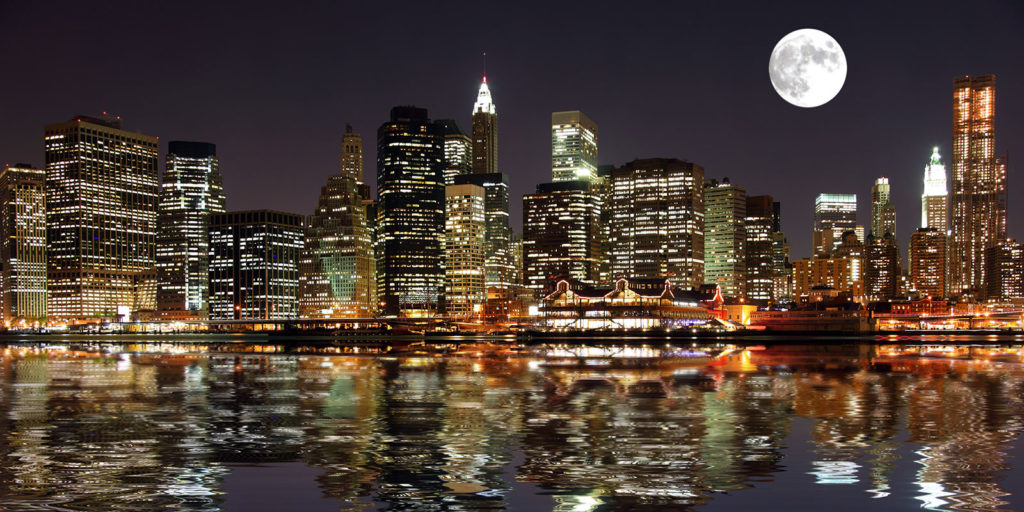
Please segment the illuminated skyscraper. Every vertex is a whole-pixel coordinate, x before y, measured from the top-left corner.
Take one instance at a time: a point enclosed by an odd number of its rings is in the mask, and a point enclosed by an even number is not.
[[[474,173],[457,177],[454,184],[470,184],[482,187],[485,191],[486,245],[486,264],[485,287],[489,296],[501,297],[510,290],[515,278],[515,272],[510,247],[512,235],[509,219],[509,185],[507,176],[503,173],[478,174]]]
[[[745,297],[750,300],[761,300],[766,301],[774,299],[774,253],[773,226],[776,226],[774,203],[771,196],[763,195],[747,198],[744,224],[745,238]]]
[[[154,310],[156,305],[155,241],[158,193],[158,142],[157,138],[121,130],[120,119],[78,116],[68,122],[50,125],[45,128],[49,318],[66,320],[113,318],[121,311]]]
[[[462,130],[456,121],[452,119],[437,120],[437,123],[444,126],[444,177],[446,185],[454,184],[457,176],[465,175],[472,172],[472,141]]]
[[[652,158],[635,160],[613,170],[611,176],[609,213],[610,225],[609,257],[612,278],[645,278],[670,277],[679,287],[698,287],[704,283],[705,265],[705,246],[704,223],[705,219],[704,170],[700,165],[675,159]]]
[[[945,234],[948,230],[948,195],[945,166],[941,162],[941,158],[938,151],[938,147],[934,147],[929,163],[925,168],[924,181],[924,191],[922,195],[922,222],[921,227],[928,228],[934,228]]]
[[[842,236],[844,232],[858,229],[856,222],[857,199],[855,194],[836,194],[822,193],[817,196],[815,203],[814,228],[813,237],[814,252],[816,256],[829,256],[834,249],[842,242]],[[863,242],[863,234],[858,234],[858,238]]]
[[[430,120],[426,109],[403,106],[391,109],[391,118],[378,129],[377,174],[378,185],[377,262],[379,300],[384,303],[384,312],[388,315],[433,315],[443,292],[445,274],[443,253],[445,201],[443,168],[444,154],[444,126]]]
[[[156,242],[157,292],[157,308],[161,318],[178,320],[206,318],[208,307],[208,267],[209,263],[208,224],[209,214],[225,212],[225,199],[215,144],[200,142],[170,141],[168,147],[159,205]]]
[[[601,198],[587,181],[568,181],[537,185],[536,193],[523,196],[523,259],[525,284],[533,291],[535,299],[541,297],[556,277],[569,277],[591,285],[597,284],[602,260],[600,233]]]
[[[732,185],[726,177],[721,183],[716,180],[708,180],[704,186],[706,212],[705,231],[705,279],[708,283],[720,285],[724,296],[734,298],[743,297],[746,290],[746,241],[745,224],[747,200],[745,188]]]
[[[950,218],[952,237],[950,265],[950,293],[957,294],[967,290],[985,291],[986,249],[1006,239],[1006,160],[995,156],[995,75],[961,77],[954,80],[953,107],[953,155],[952,160]]]
[[[598,145],[598,126],[580,111],[566,111],[552,113],[552,181],[556,182],[581,180],[590,182],[597,178]]]
[[[888,233],[882,237],[869,237],[869,242],[865,249],[865,292],[868,299],[873,301],[890,300],[896,296],[898,281],[898,251],[895,239],[892,234]]]
[[[473,133],[472,140],[472,173],[477,174],[489,174],[498,172],[498,148],[496,107],[492,100],[486,79],[484,75],[478,94],[477,100],[473,107],[472,120],[472,129]]]
[[[871,234],[879,238],[883,237],[886,233],[895,236],[895,209],[890,197],[890,186],[888,178],[882,177],[876,180],[872,188],[872,205]]]
[[[987,274],[989,278],[987,282],[987,299],[995,301],[1009,301],[1013,299],[1024,298],[1024,245],[1012,239],[1005,239],[990,247],[986,250]]]
[[[912,234],[910,244],[910,264],[911,286],[922,295],[940,299],[946,297],[946,276],[947,236],[945,232],[935,228],[924,227],[917,230]]]
[[[445,300],[448,316],[457,317],[470,317],[481,314],[486,297],[485,284],[486,226],[485,219],[485,191],[483,187],[471,184],[461,184],[446,186],[446,238],[445,253],[446,261]]]
[[[210,264],[209,269],[209,319],[214,320],[251,319],[290,319],[298,317],[298,260],[303,247],[302,215],[266,210],[213,213],[209,219]]]
[[[0,270],[0,299],[2,303],[2,319],[5,326],[31,325],[35,322],[44,320],[47,315],[47,288],[45,172],[26,164],[18,164],[0,169]]]
[[[304,246],[299,263],[299,314],[306,318],[371,317],[376,311],[375,265],[371,231],[367,226],[366,211],[359,182],[362,169],[362,138],[348,126],[342,141],[341,172],[329,177],[327,185],[322,188],[315,213],[306,220]]]

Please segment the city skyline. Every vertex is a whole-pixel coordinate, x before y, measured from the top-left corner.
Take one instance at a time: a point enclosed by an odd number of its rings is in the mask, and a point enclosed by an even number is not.
[[[770,194],[786,205],[782,231],[788,232],[794,258],[810,254],[810,204],[818,192],[855,193],[862,198],[857,217],[869,220],[868,196],[872,180],[884,175],[891,180],[897,215],[897,239],[904,248],[917,224],[913,219],[921,195],[920,171],[931,148],[937,146],[950,170],[950,82],[958,75],[992,73],[998,77],[997,155],[1020,153],[1024,101],[1019,93],[1022,73],[1012,65],[1011,49],[1024,38],[1013,29],[1024,16],[1023,7],[1002,3],[986,11],[986,23],[968,23],[982,14],[908,4],[882,10],[881,4],[869,4],[850,19],[791,10],[742,13],[730,27],[749,28],[738,44],[718,46],[708,57],[707,46],[725,37],[712,8],[697,9],[687,19],[695,34],[690,44],[670,44],[652,29],[619,50],[599,41],[594,48],[608,63],[581,56],[582,69],[562,74],[537,44],[467,26],[465,38],[440,37],[434,49],[446,45],[444,54],[402,45],[426,30],[413,26],[393,42],[383,42],[374,22],[342,35],[321,32],[285,40],[303,22],[321,26],[314,17],[331,18],[331,10],[281,14],[281,34],[272,35],[259,7],[224,29],[224,36],[239,40],[220,51],[215,37],[198,33],[211,22],[201,19],[183,30],[173,23],[186,12],[139,5],[122,14],[113,3],[92,14],[67,5],[68,19],[107,16],[107,24],[152,10],[158,26],[144,33],[128,22],[123,37],[151,43],[141,46],[174,63],[182,58],[169,55],[178,30],[197,31],[188,48],[212,52],[207,64],[189,61],[175,84],[188,85],[188,77],[202,78],[205,87],[175,87],[162,83],[164,65],[137,64],[132,80],[106,66],[110,57],[86,50],[81,62],[60,60],[70,73],[89,78],[88,84],[56,94],[39,67],[41,52],[54,53],[73,31],[62,18],[54,19],[54,35],[27,52],[5,51],[0,63],[30,78],[9,82],[11,93],[0,100],[8,119],[0,138],[0,162],[41,164],[40,127],[76,113],[117,112],[128,130],[160,137],[162,155],[169,140],[205,140],[218,145],[230,209],[271,208],[310,215],[324,180],[335,171],[337,150],[347,122],[366,135],[386,120],[389,107],[410,103],[429,109],[435,119],[454,118],[464,127],[471,126],[467,104],[475,97],[483,71],[479,52],[488,51],[488,83],[502,111],[500,170],[509,176],[512,229],[522,232],[520,197],[550,179],[550,113],[578,108],[602,128],[598,164],[622,165],[634,158],[682,158],[702,165],[709,176],[727,176],[753,194]],[[790,30],[806,25],[825,29],[845,47],[851,66],[847,84],[833,102],[813,110],[795,109],[774,95],[765,68],[772,43]],[[3,5],[0,12],[7,25],[0,42],[9,49],[23,48],[25,26],[13,22],[35,16],[33,6]],[[348,52],[358,47],[347,67],[361,72],[339,76],[324,67],[335,50]],[[611,22],[609,11],[598,5],[582,16],[597,30]],[[859,19],[873,16],[882,20],[870,36],[855,30]],[[343,26],[374,17],[365,6],[349,11]],[[1009,218],[1020,212],[1016,182],[1010,179]],[[428,21],[460,8],[454,4],[430,13],[408,5]],[[537,20],[541,43],[557,33],[555,25]],[[876,78],[902,68],[909,61],[911,71],[893,82]],[[964,16],[962,34],[955,42],[937,35],[959,25]],[[896,115],[895,128],[882,130],[871,120]],[[102,47],[112,36],[97,33],[83,48]],[[414,85],[402,76],[425,72],[429,83]],[[673,12],[644,11],[642,19],[671,18]],[[867,43],[877,35],[903,51]],[[910,44],[913,35],[935,38],[930,45]],[[780,178],[804,181],[801,187],[779,187]],[[1010,223],[1008,236],[1022,239],[1022,226]],[[514,23],[525,15],[511,8],[504,23]],[[268,55],[265,66],[252,64],[261,51]],[[289,180],[275,179],[275,171],[288,168]],[[144,49],[129,49],[126,58],[137,56]],[[255,43],[250,50],[235,45],[247,41]],[[488,14],[465,12],[462,19]],[[224,13],[214,6],[209,19]],[[227,51],[240,51],[239,62]],[[917,28],[901,32],[903,23]],[[296,96],[297,86],[310,91]],[[376,158],[371,146],[365,158]]]

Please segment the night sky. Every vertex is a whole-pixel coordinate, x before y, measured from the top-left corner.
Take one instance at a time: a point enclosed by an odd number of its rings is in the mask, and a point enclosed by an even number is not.
[[[1024,150],[1024,3],[1016,0],[947,2],[658,2],[543,2],[292,2],[273,5],[256,2],[0,2],[0,116],[0,162],[43,164],[42,127],[79,114],[116,113],[128,129],[160,137],[163,151],[170,140],[196,140],[217,143],[230,209],[272,208],[310,214],[327,175],[338,171],[341,135],[347,122],[364,136],[367,181],[375,183],[375,133],[393,105],[410,104],[428,108],[432,118],[456,118],[466,131],[482,72],[481,51],[488,52],[487,73],[499,114],[499,169],[511,177],[514,230],[521,232],[521,196],[550,178],[550,112],[580,108],[599,125],[600,163],[617,165],[638,157],[678,157],[704,165],[708,177],[727,176],[751,195],[770,194],[782,201],[783,225],[796,259],[809,255],[813,200],[817,192],[858,193],[860,223],[869,226],[870,187],[877,176],[888,176],[892,183],[901,251],[919,224],[923,169],[933,146],[938,145],[949,170],[953,77],[964,74],[997,74],[997,152],[1010,154],[1010,235],[1024,238],[1024,190],[1015,163]],[[845,87],[832,102],[814,110],[790,106],[775,93],[767,76],[768,58],[775,43],[788,32],[806,26],[830,33],[843,47],[850,67]]]

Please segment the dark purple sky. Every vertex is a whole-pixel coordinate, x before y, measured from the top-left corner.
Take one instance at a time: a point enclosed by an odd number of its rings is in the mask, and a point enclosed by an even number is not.
[[[680,157],[702,164],[710,177],[728,176],[752,195],[771,194],[783,202],[783,223],[797,259],[808,254],[814,196],[821,191],[859,194],[861,223],[867,225],[870,187],[877,176],[889,176],[893,186],[901,245],[919,224],[922,171],[934,144],[950,157],[952,81],[957,74],[997,74],[997,150],[1010,153],[1010,233],[1022,238],[1023,195],[1014,156],[1024,154],[1024,1],[707,2],[324,2],[267,4],[260,2],[0,2],[0,116],[0,162],[43,163],[42,127],[80,113],[116,112],[128,128],[170,140],[201,140],[218,144],[230,209],[273,208],[309,214],[327,175],[336,171],[341,134],[347,121],[364,135],[368,181],[375,182],[375,132],[395,104],[414,104],[428,108],[433,118],[455,117],[466,130],[481,72],[480,51],[488,51],[488,73],[499,115],[499,166],[512,180],[513,228],[521,232],[521,196],[550,178],[550,112],[580,108],[599,124],[600,162],[619,164],[637,157]],[[815,110],[792,107],[776,95],[767,76],[768,57],[777,40],[789,32],[805,26],[824,30],[840,41],[850,66],[845,87],[832,102]]]

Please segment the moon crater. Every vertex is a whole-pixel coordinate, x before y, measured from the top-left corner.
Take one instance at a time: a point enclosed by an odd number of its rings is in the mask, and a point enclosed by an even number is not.
[[[844,52],[836,40],[826,33],[815,29],[800,29],[784,36],[774,48],[769,61],[769,73],[772,84],[779,95],[788,102],[799,107],[810,108],[823,105],[835,97],[839,92],[844,84],[847,72],[847,64]]]

